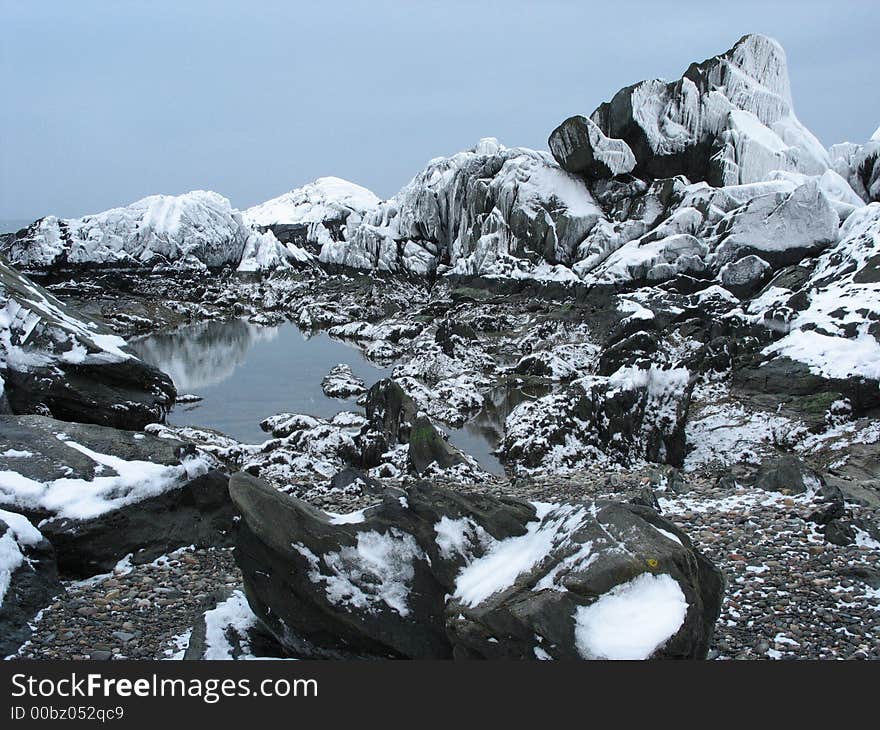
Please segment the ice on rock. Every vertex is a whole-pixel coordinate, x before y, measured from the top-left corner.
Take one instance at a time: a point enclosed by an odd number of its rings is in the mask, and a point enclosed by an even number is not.
[[[595,178],[607,178],[631,172],[635,166],[636,160],[629,146],[622,140],[608,138],[593,121],[577,114],[566,120],[551,133],[548,143],[554,157],[566,171],[581,174]]]
[[[682,173],[692,180],[707,180],[718,186],[759,181],[774,169],[785,169],[813,175],[820,174],[829,167],[829,155],[818,141],[797,119],[793,110],[785,54],[778,42],[761,35],[746,35],[725,53],[689,67],[681,79],[670,84],[660,80],[645,81],[623,89],[596,109],[591,117],[606,136],[625,140],[637,159],[636,172],[663,178]]]
[[[489,138],[470,150],[445,158],[436,158],[393,198],[370,211],[348,240],[323,247],[320,261],[354,268],[409,272],[423,274],[435,271],[440,264],[450,265],[457,274],[506,274],[544,259],[551,263],[569,261],[578,242],[602,215],[584,181],[560,168],[548,154],[520,148],[506,148]]]
[[[336,263],[337,250],[345,251],[348,246],[347,240],[368,211],[376,207],[380,201],[372,192],[358,185],[336,177],[322,177],[313,182],[246,210],[243,215],[245,222],[267,235],[271,234],[279,245],[271,249],[270,257],[290,265],[296,266],[319,258],[322,263]],[[256,268],[270,268],[250,265],[250,270]]]
[[[2,252],[12,264],[27,270],[63,266],[91,266],[95,265],[125,267],[162,266],[190,269],[213,268],[239,264],[248,234],[239,212],[231,207],[227,199],[211,191],[194,191],[179,196],[159,195],[150,196],[129,205],[76,219],[63,219],[52,216],[41,218],[18,236],[4,237]]]
[[[833,169],[843,177],[864,202],[875,202],[880,201],[880,136],[876,130],[870,140],[863,145],[846,142],[829,147],[829,155]]]
[[[783,265],[797,262],[806,255],[815,254],[835,243],[838,235],[838,216],[816,181],[811,180],[788,194],[776,193],[756,197],[730,213],[715,227],[714,257],[719,265],[756,252],[772,264]]]

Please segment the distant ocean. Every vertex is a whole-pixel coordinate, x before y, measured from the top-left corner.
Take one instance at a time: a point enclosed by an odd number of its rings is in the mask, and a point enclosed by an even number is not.
[[[26,227],[34,221],[30,219],[0,219],[0,234],[14,232]]]

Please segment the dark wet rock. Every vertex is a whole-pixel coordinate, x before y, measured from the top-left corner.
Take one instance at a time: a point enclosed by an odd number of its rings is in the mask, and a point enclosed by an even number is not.
[[[747,255],[735,261],[723,265],[719,273],[720,282],[727,290],[741,298],[749,297],[760,289],[770,276],[772,270],[769,264],[757,255]]]
[[[0,261],[0,305],[5,313],[0,342],[0,375],[4,382],[4,396],[12,414],[49,414],[58,419],[133,429],[143,428],[147,423],[161,420],[174,401],[176,392],[170,377],[133,356],[121,339],[102,327],[82,319],[79,314],[13,268]]]
[[[592,607],[609,595],[631,596],[637,613],[641,588],[659,591],[677,618],[640,649],[644,658],[705,657],[719,609],[723,584],[721,573],[692,546],[686,535],[651,509],[610,502],[556,505],[538,513],[533,505],[515,500],[456,492],[420,483],[387,497],[354,520],[338,520],[241,472],[231,479],[230,492],[241,513],[235,556],[241,568],[248,602],[256,615],[292,655],[317,657],[366,656],[425,658],[539,658],[596,658],[616,652],[591,633]],[[522,564],[516,563],[517,546],[537,542],[546,547]],[[508,572],[499,576],[495,561]],[[502,557],[509,549],[513,563]]]
[[[472,326],[464,322],[447,319],[441,322],[437,329],[435,336],[435,340],[440,346],[442,351],[451,357],[455,357],[456,343],[460,347],[466,347],[466,343],[477,338],[476,333]]]
[[[819,490],[820,497],[819,506],[808,516],[808,520],[817,524],[824,525],[835,519],[843,518],[845,514],[845,505],[844,496],[841,490],[837,486],[825,484]]]
[[[47,605],[54,596],[64,592],[58,577],[54,551],[50,543],[21,515],[0,511],[0,572],[9,571],[8,580],[4,593],[0,597],[0,658],[13,654],[30,637],[31,631],[29,625],[39,611]]]
[[[622,367],[635,365],[642,363],[656,362],[660,348],[658,334],[651,331],[639,330],[605,348],[600,355],[598,367],[598,375],[610,375]]]
[[[622,140],[608,138],[593,121],[583,116],[577,115],[566,120],[551,133],[548,144],[553,156],[563,169],[573,173],[582,174],[589,178],[609,178],[631,172],[635,166],[636,160],[627,144]]]
[[[330,489],[336,491],[348,491],[354,489],[366,494],[379,495],[383,490],[383,486],[378,482],[360,470],[352,467],[346,467],[335,474],[330,481]]]
[[[797,457],[789,454],[776,458],[768,459],[762,462],[758,469],[755,480],[755,487],[769,491],[779,491],[791,493],[802,493],[819,488],[823,481],[821,476],[813,470]]]
[[[383,379],[372,386],[367,393],[365,401],[365,411],[369,424],[355,440],[362,452],[362,463],[366,466],[374,466],[380,455],[396,444],[408,444],[408,464],[418,474],[422,474],[432,463],[443,469],[467,462],[463,455],[445,439],[426,415],[420,412],[414,400],[404,392],[400,385],[391,379]]]
[[[840,546],[847,546],[853,544],[856,538],[856,534],[852,525],[847,521],[840,519],[832,519],[825,525],[823,530],[825,538],[829,543]]]
[[[659,515],[662,511],[656,495],[653,489],[649,485],[641,488],[638,492],[630,501],[631,504],[642,506],[652,509],[658,513]]]

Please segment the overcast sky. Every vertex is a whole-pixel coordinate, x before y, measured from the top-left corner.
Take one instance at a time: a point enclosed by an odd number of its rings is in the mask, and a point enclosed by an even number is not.
[[[551,129],[571,113],[588,113],[626,84],[653,77],[678,78],[689,64],[724,51],[746,32],[762,32],[781,40],[787,51],[797,116],[827,145],[841,140],[865,141],[880,124],[880,94],[875,76],[880,65],[880,3],[861,0],[634,2],[438,0],[285,2],[197,0],[0,0],[0,218],[35,218],[45,214],[77,216],[124,204],[153,193],[178,193],[200,188],[217,190],[242,209],[323,175],[343,176],[389,197],[431,158],[470,147],[482,136],[496,136],[505,144],[544,148]]]

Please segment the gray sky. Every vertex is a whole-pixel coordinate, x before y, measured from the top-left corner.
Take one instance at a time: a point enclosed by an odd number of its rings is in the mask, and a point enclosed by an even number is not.
[[[866,140],[880,123],[876,70],[880,67],[880,3],[863,0],[694,2],[474,1],[345,1],[303,2],[168,0],[0,0],[0,218],[35,218],[48,213],[73,217],[130,202],[151,193],[178,193],[200,188],[217,190],[242,209],[323,175],[336,175],[363,184],[384,198],[394,193],[431,158],[471,147],[481,136],[496,136],[506,145],[545,148],[548,134],[567,115],[590,112],[624,85],[652,77],[677,78],[689,64],[724,51],[746,32],[762,32],[781,40],[787,51],[797,116],[825,143]]]

